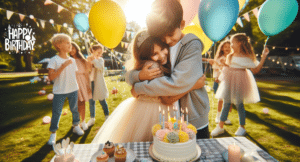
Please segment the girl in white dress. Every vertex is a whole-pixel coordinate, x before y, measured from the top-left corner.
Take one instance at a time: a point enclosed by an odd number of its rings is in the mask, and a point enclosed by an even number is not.
[[[170,105],[170,114],[174,117],[173,107],[171,103],[179,99],[189,92],[185,92],[187,93],[171,97],[158,97],[140,96],[137,98],[131,97],[122,102],[112,113],[102,126],[97,134],[91,143],[104,143],[109,140],[115,143],[137,142],[146,141],[152,141],[153,138],[151,130],[153,125],[159,123],[159,106],[165,113],[165,118],[167,121],[168,107]],[[141,70],[145,64],[145,66],[159,67],[163,71],[164,75],[170,75],[169,47],[158,38],[153,37],[148,34],[147,31],[141,31],[136,36],[133,43],[133,55],[131,61],[128,65],[133,66],[129,70],[135,69],[136,70]],[[205,76],[200,78],[193,88],[191,90],[205,86]],[[163,101],[169,105],[162,104]],[[161,75],[157,75],[159,78]]]
[[[218,79],[224,66],[225,66],[226,56],[231,53],[230,41],[228,40],[226,40],[221,42],[216,53],[216,55],[214,59],[212,67],[213,69],[213,74],[214,82],[213,87],[215,95],[218,88],[220,83],[219,79]],[[223,103],[223,101],[224,100],[220,99],[218,101],[218,107],[217,114],[215,120],[216,123],[219,123],[220,121],[221,112]],[[225,124],[231,124],[231,122],[228,118],[225,122]]]
[[[221,82],[216,93],[216,98],[223,99],[224,102],[219,123],[215,129],[211,133],[212,136],[217,136],[225,132],[223,126],[227,118],[231,103],[236,105],[239,116],[240,127],[238,129],[234,134],[238,136],[243,136],[246,134],[245,125],[245,114],[244,103],[255,103],[261,100],[260,98],[256,82],[252,73],[248,68],[255,68],[258,64],[252,47],[250,43],[250,39],[243,33],[238,33],[231,37],[231,45],[233,52],[226,57],[226,64],[229,65],[224,67],[220,76],[219,79]]]

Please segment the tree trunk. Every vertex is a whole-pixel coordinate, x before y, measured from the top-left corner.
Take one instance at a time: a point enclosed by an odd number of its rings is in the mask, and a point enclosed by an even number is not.
[[[16,63],[16,67],[15,71],[18,72],[22,72],[23,70],[21,59],[22,55],[18,53],[14,54],[12,54],[15,58]]]
[[[23,60],[25,63],[25,71],[27,72],[32,71],[32,59],[31,54],[27,54],[29,53],[23,55]]]

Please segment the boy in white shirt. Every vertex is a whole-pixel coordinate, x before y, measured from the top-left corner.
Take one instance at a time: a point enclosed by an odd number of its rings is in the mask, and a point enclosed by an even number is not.
[[[54,82],[53,88],[53,92],[54,96],[53,101],[52,116],[50,130],[52,132],[49,139],[48,144],[52,145],[56,143],[56,130],[57,130],[65,99],[68,97],[70,110],[71,110],[73,118],[73,132],[80,136],[84,134],[83,130],[79,127],[80,119],[77,102],[78,102],[78,94],[77,96],[78,89],[78,85],[76,79],[76,74],[77,68],[76,63],[74,59],[68,56],[68,53],[71,51],[72,47],[71,43],[71,39],[68,35],[64,34],[55,34],[51,39],[51,43],[56,49],[59,52],[57,56],[52,57],[48,65],[49,75],[49,79]]]

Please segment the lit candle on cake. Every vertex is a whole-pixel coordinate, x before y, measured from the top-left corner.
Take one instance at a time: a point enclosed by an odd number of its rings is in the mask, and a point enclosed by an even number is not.
[[[240,147],[236,145],[235,146],[235,142],[233,145],[229,145],[228,148],[228,161],[236,162],[240,162],[240,155],[241,157],[240,151]]]
[[[184,112],[182,108],[181,109],[181,114],[182,112],[181,119],[181,123],[185,122],[184,121]]]
[[[165,123],[164,125],[165,121],[164,113],[165,114],[163,109],[163,122],[162,126],[163,130],[164,128]]]
[[[188,124],[188,110],[186,106],[186,116],[187,126]]]
[[[176,115],[175,107],[173,106],[174,118],[176,118]],[[176,120],[177,120],[178,119],[176,119]]]
[[[170,117],[169,106],[168,107],[168,122],[172,121],[171,120]]]
[[[178,109],[179,108],[175,107],[176,116],[176,120],[179,120],[178,116],[179,112],[178,114]]]
[[[161,114],[162,116],[161,111],[161,107],[159,105],[159,123],[162,124],[161,119]]]

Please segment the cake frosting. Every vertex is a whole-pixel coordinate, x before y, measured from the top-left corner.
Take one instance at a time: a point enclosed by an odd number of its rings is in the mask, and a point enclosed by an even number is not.
[[[54,162],[74,162],[75,160],[75,155],[73,154],[62,154],[64,155],[59,155],[55,157]]]
[[[194,126],[185,122],[178,121],[174,120],[170,120],[167,122],[165,122],[162,128],[158,123],[152,127],[153,139],[153,145],[152,149],[153,155],[161,161],[177,162],[184,161],[189,161],[193,159],[197,156],[198,150],[197,151],[196,136],[197,131]]]

